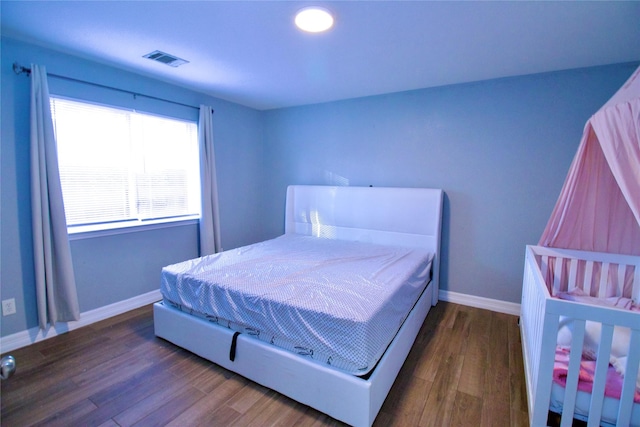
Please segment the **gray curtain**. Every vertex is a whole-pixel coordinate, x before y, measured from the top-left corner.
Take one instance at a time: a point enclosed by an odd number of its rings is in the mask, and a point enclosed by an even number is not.
[[[200,256],[210,255],[221,251],[218,203],[218,196],[213,139],[213,127],[212,118],[213,112],[210,106],[200,105],[200,110],[198,126],[198,131],[200,158],[201,198],[201,215],[199,227],[200,247]]]
[[[31,163],[31,187],[32,221],[37,306],[40,329],[45,329],[48,323],[54,325],[59,321],[79,320],[80,314],[70,249],[59,174],[56,143],[51,115],[46,71],[44,66],[31,65],[30,151]]]

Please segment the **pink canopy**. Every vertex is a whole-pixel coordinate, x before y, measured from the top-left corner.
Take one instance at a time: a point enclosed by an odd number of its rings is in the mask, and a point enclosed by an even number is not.
[[[581,142],[568,174],[559,198],[541,238],[539,244],[543,246],[613,253],[640,255],[640,67],[608,102],[590,118],[585,127]]]

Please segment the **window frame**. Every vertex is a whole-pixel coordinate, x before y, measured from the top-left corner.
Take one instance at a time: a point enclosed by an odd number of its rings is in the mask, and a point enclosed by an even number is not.
[[[201,200],[199,204],[198,214],[171,216],[162,218],[140,219],[135,219],[78,225],[67,225],[67,232],[70,240],[79,240],[97,237],[108,236],[183,226],[196,225],[199,223],[201,216]],[[129,107],[73,97],[55,93],[50,93],[50,99],[61,99],[99,107],[109,108],[179,121],[193,123],[196,127],[196,136],[198,131],[198,121],[181,117],[179,113],[174,116],[168,114],[160,114]],[[198,167],[200,167],[200,154],[198,149],[197,155]],[[53,125],[55,131],[55,122]]]
[[[200,220],[200,215],[194,215],[189,217],[182,217],[158,220],[138,221],[137,222],[131,221],[131,223],[119,222],[117,227],[103,227],[99,228],[90,226],[72,226],[74,230],[70,230],[71,227],[67,227],[69,240],[78,240],[117,235],[176,227],[183,226],[198,225]]]

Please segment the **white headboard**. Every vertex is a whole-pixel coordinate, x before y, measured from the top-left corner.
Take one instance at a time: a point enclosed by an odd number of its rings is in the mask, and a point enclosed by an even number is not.
[[[412,188],[367,187],[310,186],[288,186],[285,219],[285,233],[292,233],[345,240],[361,241],[374,243],[426,248],[435,254],[433,277],[438,285],[439,273],[442,206],[443,202],[443,191],[439,189]]]

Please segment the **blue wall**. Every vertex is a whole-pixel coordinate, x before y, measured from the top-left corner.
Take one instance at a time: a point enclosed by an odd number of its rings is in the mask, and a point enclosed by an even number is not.
[[[425,187],[443,188],[446,193],[441,287],[448,291],[519,303],[525,244],[537,244],[554,206],[580,140],[585,122],[632,75],[637,63],[610,66],[504,79],[414,91],[266,112],[266,152],[271,195],[281,195],[288,183]],[[268,206],[270,234],[277,235],[283,211],[281,198],[274,197],[272,205]]]
[[[260,185],[263,175],[263,114],[258,111],[106,66],[2,37],[1,76],[1,226],[0,299],[16,298],[17,314],[0,318],[2,337],[37,326],[30,220],[29,169],[29,109],[30,79],[24,75],[16,75],[12,70],[13,61],[28,66],[32,63],[46,65],[47,72],[159,97],[191,105],[208,104],[214,108],[214,141],[217,159],[223,248],[231,248],[262,240],[265,236],[261,224],[263,190]],[[197,256],[198,244],[197,225],[188,225],[72,241],[71,245],[81,313],[121,301],[158,289],[161,266]],[[198,116],[197,110],[129,95],[50,77],[49,82],[51,93],[135,108],[139,110],[196,120]]]
[[[282,234],[285,189],[288,184],[315,184],[432,187],[443,188],[446,192],[443,243],[442,285],[445,290],[519,303],[525,245],[537,242],[555,203],[586,121],[617,89],[639,64],[624,64],[467,84],[262,112],[100,64],[3,37],[1,56],[1,232],[0,299],[15,298],[18,314],[1,318],[1,336],[37,327],[30,222],[29,179],[29,78],[12,73],[12,63],[45,65],[48,72],[169,99],[191,105],[208,104],[215,108],[214,125],[222,230],[222,245],[228,249]],[[192,225],[71,241],[82,313],[158,289],[161,266],[197,256],[197,229]],[[195,110],[124,95],[50,78],[51,93],[131,106],[144,111],[196,119]]]

